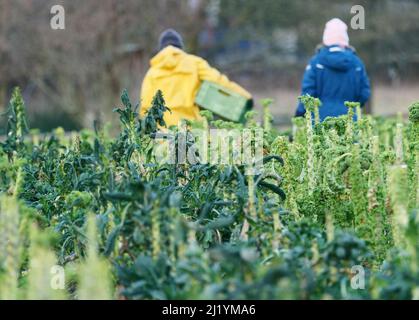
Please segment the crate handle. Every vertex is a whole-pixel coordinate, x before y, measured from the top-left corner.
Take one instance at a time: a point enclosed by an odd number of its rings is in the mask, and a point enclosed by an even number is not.
[[[227,92],[221,89],[218,89],[219,92],[224,95],[229,96],[231,95]]]

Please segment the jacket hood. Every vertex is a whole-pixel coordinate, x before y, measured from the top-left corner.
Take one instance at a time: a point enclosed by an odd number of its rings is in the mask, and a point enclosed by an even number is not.
[[[153,68],[156,68],[166,70],[172,70],[176,68],[179,64],[183,55],[185,54],[182,50],[173,46],[168,46],[162,50],[156,55],[151,59],[150,63]]]
[[[354,64],[354,53],[351,49],[347,48],[343,48],[339,46],[330,46],[328,47],[324,47],[320,50],[319,55],[319,63],[329,68],[334,69],[340,71],[345,71],[351,68]]]

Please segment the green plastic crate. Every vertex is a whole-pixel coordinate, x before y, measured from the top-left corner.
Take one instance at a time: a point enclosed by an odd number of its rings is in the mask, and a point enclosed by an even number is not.
[[[237,122],[243,122],[245,113],[250,110],[250,101],[245,97],[224,87],[212,82],[207,81],[203,81],[197,95],[196,94],[195,102],[198,106],[213,113],[226,120]]]

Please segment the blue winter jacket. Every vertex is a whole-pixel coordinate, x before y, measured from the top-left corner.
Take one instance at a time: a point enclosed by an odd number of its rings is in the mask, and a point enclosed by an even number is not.
[[[352,49],[348,48],[345,49],[338,46],[326,46],[321,48],[315,56],[310,61],[306,68],[302,84],[302,94],[309,94],[320,99],[322,104],[319,110],[321,122],[328,116],[336,117],[347,113],[347,107],[343,104],[346,101],[360,102],[363,106],[370,97],[370,86],[368,77],[364,65],[361,60]],[[299,103],[295,116],[303,116],[305,113],[305,109],[302,103]]]

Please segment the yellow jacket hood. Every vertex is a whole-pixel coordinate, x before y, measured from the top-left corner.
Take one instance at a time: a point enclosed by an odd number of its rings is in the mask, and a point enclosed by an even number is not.
[[[168,46],[157,54],[150,60],[151,70],[153,70],[152,75],[155,77],[164,76],[168,73],[175,72],[185,72],[187,73],[192,72],[193,65],[190,63],[188,63],[187,54],[180,49],[173,46]]]

